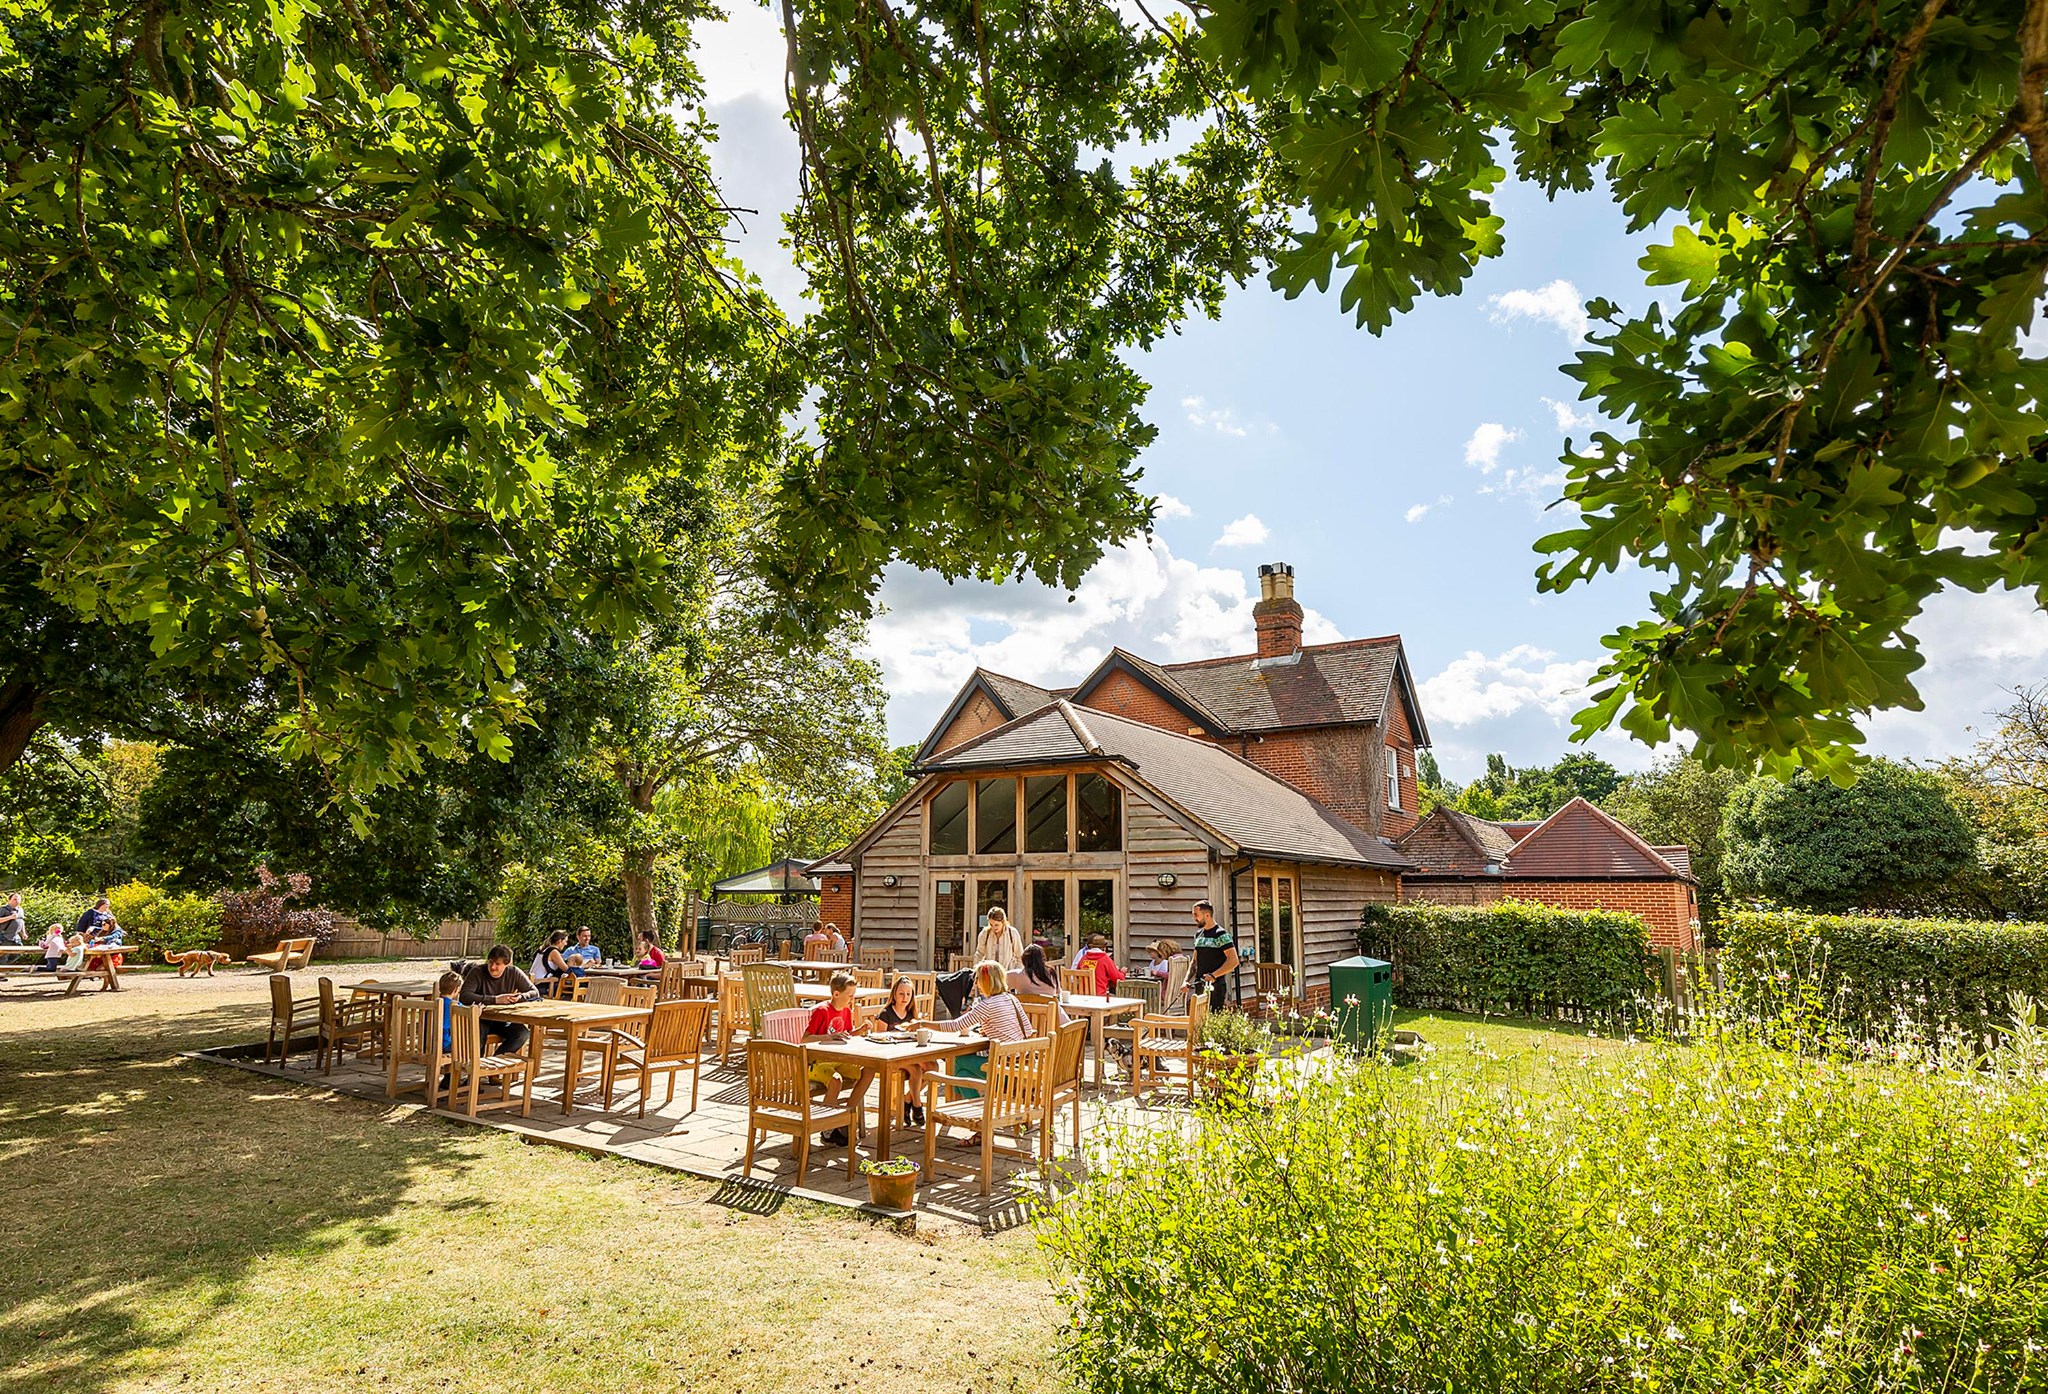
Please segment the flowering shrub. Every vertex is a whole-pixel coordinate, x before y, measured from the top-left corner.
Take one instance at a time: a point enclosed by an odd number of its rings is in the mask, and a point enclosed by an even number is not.
[[[289,938],[311,938],[322,948],[332,940],[335,916],[327,909],[292,904],[310,891],[311,878],[302,872],[280,877],[263,864],[257,867],[258,886],[248,891],[223,894],[220,898],[222,917],[221,929],[224,948],[239,958],[250,952],[272,949],[279,941]]]
[[[1725,922],[1721,967],[1730,992],[1749,1011],[1773,1016],[1810,988],[1832,1020],[1854,1036],[1883,1038],[1950,1031],[1982,1039],[2005,1014],[2011,992],[2048,999],[2048,924],[1820,915],[1794,911],[1735,911]]]
[[[1637,917],[1611,910],[1570,910],[1529,902],[1505,900],[1479,908],[1426,903],[1366,904],[1361,913],[1360,950],[1396,965],[1395,1000],[1401,1006],[1544,1017],[1559,1013],[1621,1017],[1636,1010],[1653,985],[1647,926]]]
[[[2048,1388],[2048,1091],[2038,1050],[2022,1068],[1884,1069],[1722,1038],[1708,1046],[1630,1045],[1505,1078],[1497,1067],[1440,1050],[1419,1068],[1350,1061],[1264,1109],[1228,1106],[1107,1135],[1074,1202],[1047,1209],[1039,1227],[1070,1315],[1062,1353],[1082,1386],[1099,1394],[1176,1394],[1189,1389],[1323,1391],[1755,1391],[2015,1390]]]

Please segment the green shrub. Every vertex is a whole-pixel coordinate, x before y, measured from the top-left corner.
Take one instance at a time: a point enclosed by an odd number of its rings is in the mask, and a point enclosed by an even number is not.
[[[615,873],[608,876],[585,871],[517,865],[507,870],[498,906],[498,936],[524,960],[536,951],[548,934],[558,929],[573,937],[580,926],[587,925],[608,957],[629,958],[634,952],[622,881]],[[657,865],[654,877],[657,922],[665,948],[694,933],[694,926],[678,926],[686,896],[681,874],[673,869]]]
[[[1361,1062],[1302,1079],[1292,1099],[1098,1131],[1086,1179],[1070,1202],[1048,1207],[1038,1226],[1070,1315],[1060,1349],[1079,1385],[1098,1394],[1180,1394],[1188,1389],[1603,1394],[1645,1390],[1825,1394],[1936,1388],[2000,1393],[2048,1385],[2048,1266],[2047,1086],[2031,1073],[1886,1071],[1880,1089],[1870,1067],[1727,1041],[1717,1051],[1657,1042],[1559,1060],[1506,1079],[1499,1067],[1442,1049],[1416,1068]]]
[[[127,936],[154,957],[163,952],[183,952],[195,949],[211,949],[219,946],[223,929],[223,910],[220,902],[211,897],[188,893],[179,895],[162,894],[142,909]]]
[[[2048,1000],[2048,924],[1820,915],[1794,911],[1736,911],[1725,921],[1721,968],[1731,993],[1750,1011],[1768,1015],[1809,991],[1834,1027],[1853,1036],[1891,1036],[1901,1031],[1928,1032],[1954,1031],[1974,1037],[1987,1036],[2007,1014],[2010,993]]]
[[[1568,910],[1530,902],[1504,900],[1481,908],[1414,902],[1398,905],[1368,904],[1361,913],[1361,951],[1396,965],[1395,999],[1402,1006],[1524,1016],[1575,1015],[1620,1016],[1633,1011],[1652,985],[1648,929],[1640,918],[1611,910]]]

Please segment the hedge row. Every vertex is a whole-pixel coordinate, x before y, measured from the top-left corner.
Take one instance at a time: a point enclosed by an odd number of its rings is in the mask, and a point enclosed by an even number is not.
[[[1526,1016],[1574,1015],[1613,1016],[1631,1011],[1654,986],[1647,925],[1637,917],[1611,910],[1573,910],[1505,899],[1482,908],[1431,904],[1367,905],[1361,915],[1361,951],[1396,964],[1395,999],[1400,1006]]]
[[[634,950],[621,878],[551,871],[520,865],[508,869],[498,907],[498,936],[525,963],[551,932],[559,929],[573,938],[580,926],[589,926],[597,943],[609,958],[627,958]],[[682,875],[658,866],[654,874],[657,924],[665,947],[673,948],[693,935],[695,927],[676,924],[687,901]]]
[[[1861,1035],[1886,1035],[1905,1025],[1923,1031],[1957,1029],[1979,1036],[2009,1021],[2012,992],[2048,1001],[2048,924],[1824,915],[1794,911],[1736,911],[1724,925],[1721,964],[1728,986],[1751,1010],[1774,1011],[1811,986],[1835,1024]]]

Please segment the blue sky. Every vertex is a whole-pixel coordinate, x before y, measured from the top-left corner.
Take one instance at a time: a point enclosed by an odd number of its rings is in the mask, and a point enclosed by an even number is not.
[[[1517,764],[1546,763],[1561,754],[1604,633],[1641,614],[1651,578],[1628,570],[1562,596],[1537,596],[1531,543],[1557,527],[1562,437],[1587,432],[1574,382],[1561,373],[1583,329],[1582,301],[1601,295],[1633,309],[1649,301],[1636,262],[1647,236],[1628,237],[1616,209],[1595,194],[1548,201],[1528,186],[1509,185],[1498,195],[1508,246],[1453,299],[1426,299],[1378,339],[1354,327],[1332,293],[1290,301],[1256,283],[1231,296],[1219,321],[1198,321],[1135,361],[1153,387],[1147,410],[1160,435],[1142,460],[1147,488],[1165,498],[1155,537],[1112,551],[1074,596],[1033,585],[956,585],[900,567],[888,577],[872,641],[889,689],[892,740],[917,740],[977,663],[1047,685],[1079,678],[1114,643],[1167,662],[1249,651],[1258,563],[1292,562],[1312,641],[1401,633],[1441,764],[1451,778],[1471,779],[1496,749]],[[747,8],[703,36],[700,57],[720,138],[713,162],[730,202],[761,210],[739,236],[739,250],[794,313],[798,283],[779,247],[779,215],[795,198],[796,147],[781,119],[781,38],[767,12]],[[2004,689],[2048,673],[2048,621],[2025,596],[1937,596],[1921,626],[1927,712],[1881,715],[1870,724],[1872,750],[1924,759],[1962,752]],[[1645,764],[1652,752],[1616,737],[1592,745],[1625,769]]]

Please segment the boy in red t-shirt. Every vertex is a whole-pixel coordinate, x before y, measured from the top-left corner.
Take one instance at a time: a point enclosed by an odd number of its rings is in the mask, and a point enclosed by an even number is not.
[[[1092,968],[1095,974],[1096,996],[1109,996],[1112,987],[1123,980],[1126,975],[1114,962],[1108,950],[1108,942],[1105,936],[1097,935],[1091,937],[1076,966]]]
[[[840,971],[830,977],[831,998],[813,1010],[806,1027],[804,1043],[843,1040],[855,1033],[859,1022],[856,1008],[857,980],[850,972]],[[825,1088],[822,1107],[829,1110],[838,1104],[843,1079],[853,1078],[855,1101],[863,1097],[872,1073],[842,1062],[820,1061],[810,1066],[809,1079]],[[824,1136],[825,1145],[847,1146],[845,1129],[836,1129]]]

